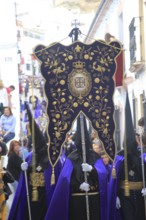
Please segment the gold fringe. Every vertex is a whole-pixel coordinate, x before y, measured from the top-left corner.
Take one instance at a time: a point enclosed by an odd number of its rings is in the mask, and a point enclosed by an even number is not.
[[[32,201],[34,202],[38,201],[38,192],[37,187],[33,187],[32,194]]]
[[[113,164],[112,171],[112,175],[113,179],[116,179],[116,170],[114,165]]]
[[[128,180],[125,180],[125,196],[128,196],[126,197],[130,196],[129,185],[129,184]]]
[[[55,178],[54,167],[52,167],[52,171],[51,180],[51,185],[54,185],[55,183]]]

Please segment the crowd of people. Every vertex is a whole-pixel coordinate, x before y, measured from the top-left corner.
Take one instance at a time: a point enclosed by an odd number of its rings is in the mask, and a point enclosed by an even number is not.
[[[5,87],[3,82],[0,78],[0,117],[3,113],[4,106],[5,107],[11,107],[12,109],[12,96],[11,92],[15,90],[15,86],[13,85],[8,86],[10,87]]]
[[[132,151],[128,153],[127,161],[128,165],[128,178],[129,196],[125,195],[125,183],[124,154],[122,150],[117,154],[114,165],[116,170],[116,178],[112,177],[113,166],[112,162],[106,153],[103,145],[96,135],[94,138],[89,135],[85,121],[85,126],[84,130],[85,134],[86,152],[87,154],[86,163],[83,163],[82,154],[82,143],[81,139],[80,124],[77,125],[77,130],[73,135],[72,133],[68,134],[67,139],[68,143],[65,143],[65,149],[68,144],[75,146],[71,146],[70,153],[65,155],[65,159],[63,163],[60,160],[55,168],[56,183],[52,187],[51,183],[51,166],[46,155],[47,155],[47,148],[45,139],[39,140],[44,136],[40,136],[36,144],[37,148],[36,153],[37,157],[37,167],[41,167],[41,170],[38,169],[37,174],[40,175],[44,174],[44,181],[42,185],[37,186],[40,198],[37,201],[33,202],[33,187],[30,183],[31,173],[33,169],[32,161],[33,151],[29,154],[26,160],[28,164],[28,168],[23,167],[25,172],[27,169],[30,203],[30,207],[32,219],[50,219],[55,220],[62,219],[66,219],[70,220],[75,219],[79,219],[83,220],[88,219],[88,214],[90,220],[100,219],[101,220],[105,219],[112,220],[131,220],[136,219],[139,215],[141,220],[145,220],[145,212],[144,203],[145,189],[143,188],[142,179],[140,145],[140,138]],[[29,213],[27,205],[26,190],[26,186],[24,174],[21,175],[14,199],[9,215],[9,219],[19,219],[20,215],[22,220],[29,219]],[[10,161],[15,157],[19,157],[19,177],[21,172],[23,161],[20,157],[20,146],[19,142],[13,140],[10,145],[11,157]],[[145,156],[146,134],[144,131],[141,138]],[[87,175],[87,183],[84,178],[85,172]],[[137,133],[135,139],[135,144],[137,139]],[[86,211],[89,207],[89,213]],[[88,199],[86,202],[86,195]]]
[[[103,144],[98,137],[97,132],[89,133],[87,127],[85,117],[84,121],[85,147],[86,155],[86,161],[83,160],[82,137],[80,127],[80,120],[77,118],[77,127],[75,132],[71,132],[66,135],[66,140],[63,147],[61,156],[54,169],[55,184],[51,184],[52,174],[52,167],[48,158],[48,141],[42,131],[41,132],[38,125],[34,120],[35,148],[29,148],[28,137],[18,140],[15,139],[15,130],[16,120],[11,111],[11,107],[5,107],[3,114],[0,119],[1,134],[0,149],[1,156],[8,154],[8,163],[3,176],[5,198],[8,200],[12,192],[9,183],[13,188],[15,193],[13,202],[9,213],[8,220],[15,220],[19,219],[26,220],[30,219],[35,220],[59,220],[71,220],[75,219],[86,220],[138,220],[136,219],[145,220],[145,202],[146,190],[144,184],[146,180],[146,162],[145,158],[146,152],[146,133],[143,128],[142,133],[136,132],[131,150],[128,147],[127,157],[123,150],[117,153],[114,161],[111,160],[105,150]],[[30,128],[30,135],[32,132],[32,116],[27,105],[27,111]],[[144,117],[138,123],[140,127],[144,128]],[[9,141],[9,149],[6,148]],[[116,177],[112,174],[114,170]],[[125,169],[125,160],[127,164]],[[35,154],[35,162],[33,158]]]

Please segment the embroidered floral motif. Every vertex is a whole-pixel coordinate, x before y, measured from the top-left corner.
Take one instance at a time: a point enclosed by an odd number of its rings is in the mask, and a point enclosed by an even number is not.
[[[49,157],[53,165],[56,164],[61,152],[61,148],[65,140],[66,133],[70,130],[73,122],[79,114],[82,111],[91,122],[93,127],[98,133],[99,137],[103,143],[106,151],[110,158],[114,160],[115,154],[115,145],[113,137],[114,131],[114,122],[113,118],[114,110],[113,100],[114,84],[113,76],[115,72],[116,66],[115,58],[120,52],[120,45],[117,41],[112,43],[114,47],[104,44],[101,42],[96,41],[91,45],[87,45],[77,42],[69,46],[64,46],[58,43],[48,48],[43,46],[37,46],[35,50],[37,58],[41,61],[41,72],[46,81],[45,84],[45,90],[48,101],[48,106],[47,111],[49,119],[48,129],[49,139]]]

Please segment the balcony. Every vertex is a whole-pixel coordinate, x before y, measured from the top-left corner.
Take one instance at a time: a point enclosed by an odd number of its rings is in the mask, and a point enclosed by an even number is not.
[[[129,67],[130,72],[139,72],[144,66],[144,37],[142,33],[142,17],[134,17],[131,22],[129,26],[129,40],[130,60],[130,69]]]

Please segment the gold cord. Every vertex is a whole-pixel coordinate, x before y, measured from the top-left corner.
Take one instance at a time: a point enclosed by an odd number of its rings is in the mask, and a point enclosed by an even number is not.
[[[63,41],[69,37],[67,37],[63,39],[58,42],[53,43],[48,46],[43,48],[43,49],[40,50],[30,54],[31,56],[34,55],[35,55],[40,52],[44,51],[53,46]],[[110,46],[112,48],[116,50],[125,51],[125,49],[123,48],[119,48],[115,46],[111,45],[107,43],[103,40],[104,41],[100,40],[97,40],[93,38],[90,39],[93,39],[94,41],[98,41],[104,45]],[[86,36],[86,35],[82,33],[82,35]]]

